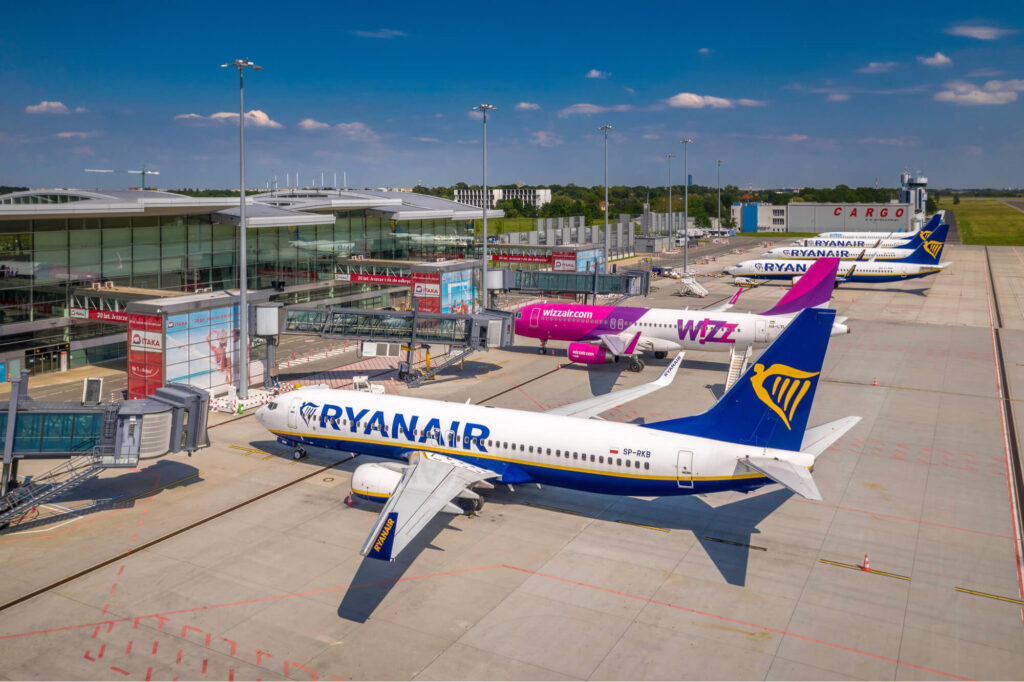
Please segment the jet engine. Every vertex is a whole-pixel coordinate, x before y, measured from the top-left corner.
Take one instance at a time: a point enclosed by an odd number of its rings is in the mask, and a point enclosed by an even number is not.
[[[395,490],[406,469],[406,465],[388,462],[374,462],[360,465],[353,473],[351,484],[352,491],[355,496],[378,503],[386,501]]]
[[[570,361],[588,365],[597,364],[602,364],[618,362],[618,358],[602,347],[590,344],[582,343],[570,343],[568,346],[568,357]]]

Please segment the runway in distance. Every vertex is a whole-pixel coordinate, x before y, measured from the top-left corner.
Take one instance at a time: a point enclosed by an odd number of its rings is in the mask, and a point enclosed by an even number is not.
[[[929,239],[922,242],[909,257],[898,261],[886,260],[848,259],[839,262],[836,283],[859,282],[882,283],[924,277],[940,272],[952,263],[940,261],[949,225],[943,224],[934,230]],[[762,259],[744,261],[725,269],[723,273],[743,278],[787,280],[803,276],[817,261],[794,259]]]
[[[805,309],[724,396],[705,413],[641,425],[594,419],[600,413],[669,385],[681,362],[681,355],[674,358],[656,381],[547,410],[543,413],[311,386],[283,395],[257,412],[257,421],[301,456],[305,446],[317,446],[386,458],[393,461],[362,463],[352,475],[352,494],[385,504],[360,553],[371,558],[393,560],[436,514],[479,510],[483,500],[473,488],[491,488],[495,482],[512,485],[531,482],[607,494],[651,496],[684,495],[734,490],[750,491],[775,482],[808,499],[822,499],[810,472],[816,458],[860,420],[850,416],[806,430],[836,312],[830,309]]]
[[[688,310],[547,303],[523,306],[516,314],[514,329],[517,335],[541,340],[540,353],[546,352],[546,345],[549,340],[569,341],[568,356],[571,361],[589,365],[617,362],[623,357],[630,357],[630,371],[641,371],[645,365],[638,356],[641,351],[653,351],[655,358],[665,358],[670,351],[728,351],[750,347],[761,348],[772,342],[800,310],[817,306],[827,306],[832,296],[839,259],[819,259],[771,310],[760,313],[726,312],[725,308]],[[844,316],[835,320],[833,334],[848,334]]]

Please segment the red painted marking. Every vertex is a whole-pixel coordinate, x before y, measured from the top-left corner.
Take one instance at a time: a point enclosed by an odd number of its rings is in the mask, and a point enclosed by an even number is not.
[[[208,659],[203,659],[202,668],[201,670],[202,674],[206,674],[208,665]]]
[[[187,625],[183,625],[181,632],[181,638],[186,638],[188,630],[192,630],[201,633],[205,630],[193,626]]]
[[[110,594],[114,594],[115,593],[118,586],[118,583],[114,583],[111,588],[110,593]]]
[[[218,637],[218,639],[231,643],[230,655],[233,657],[236,655],[237,647],[237,643],[224,637]]]
[[[235,674],[233,668],[229,669],[229,674],[228,678],[229,682],[233,682],[235,678],[234,675]]]
[[[290,662],[286,660],[284,663],[284,675],[287,676],[289,675],[289,662],[293,668],[300,668],[310,673],[312,682],[317,682],[318,676],[316,672],[310,668],[295,662]]]
[[[208,632],[205,639],[205,645],[208,649],[210,647],[212,635]]]
[[[568,579],[506,564],[505,568],[535,576],[582,587],[679,610],[689,613],[757,629],[818,644],[836,649],[867,656],[873,658],[956,679],[967,680],[971,679],[954,674],[854,648],[775,628],[675,604]]]
[[[127,671],[122,669],[115,666],[110,666],[110,669],[123,675],[127,676],[130,673]]]
[[[273,657],[273,654],[258,649],[254,649],[257,655],[256,665],[260,665],[262,660],[263,655],[267,655],[269,657]]]
[[[100,629],[100,625],[97,625],[94,630],[91,638],[94,639],[97,637]]]
[[[154,641],[153,647],[151,652],[154,656],[156,654],[158,649],[159,641]]]
[[[183,650],[179,649],[176,659],[176,664],[180,664],[182,660],[183,654]]]
[[[141,527],[143,523],[143,519],[139,519],[137,526],[137,527]]]
[[[145,682],[150,682],[152,678],[152,672],[153,668],[151,667],[147,669],[146,677],[145,678]]]
[[[101,612],[101,615],[106,615],[110,605],[109,603],[105,603],[103,608]]]
[[[123,563],[119,568],[117,574],[118,575],[120,576],[123,573],[125,566]]]
[[[100,647],[98,651],[96,658],[92,658],[90,654],[91,654],[91,650],[86,650],[84,657],[85,658],[91,661],[95,661],[103,658],[105,651],[105,644]]]
[[[127,645],[125,653],[126,655],[130,654],[133,646],[133,640],[130,640]]]
[[[135,542],[137,540],[138,534],[139,533],[136,533],[132,536],[131,541],[131,542]]]

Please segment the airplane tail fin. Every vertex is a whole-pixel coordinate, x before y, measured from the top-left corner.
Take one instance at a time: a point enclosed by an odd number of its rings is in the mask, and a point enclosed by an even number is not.
[[[822,258],[816,260],[775,306],[760,315],[782,315],[796,313],[806,308],[820,306],[830,301],[834,287],[840,259],[836,258]]]
[[[790,323],[778,338],[714,406],[702,414],[646,424],[647,428],[753,446],[799,451],[804,438],[805,430],[836,314],[833,309],[807,308]]]
[[[906,263],[929,265],[936,265],[940,262],[940,258],[948,233],[948,224],[942,224],[937,227],[926,237],[922,237],[922,241],[916,248],[913,253],[902,261]]]
[[[908,240],[906,245],[900,248],[915,248],[920,245],[923,241],[929,239],[931,234],[940,224],[943,215],[941,212],[936,214]]]

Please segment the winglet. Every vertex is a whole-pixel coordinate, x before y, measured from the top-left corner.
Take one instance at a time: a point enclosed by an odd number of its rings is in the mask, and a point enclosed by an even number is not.
[[[364,554],[370,558],[392,561],[392,549],[398,516],[397,512],[391,512],[387,516],[370,549],[370,550]]]
[[[640,338],[641,332],[637,331],[634,336],[632,340],[628,345],[624,351],[622,355],[632,355],[634,352]]]
[[[783,297],[775,306],[760,315],[783,315],[798,312],[806,308],[814,307],[830,302],[836,278],[840,259],[836,258],[822,258],[815,261],[798,281]]]
[[[672,381],[678,369],[681,365],[684,356],[684,352],[680,352],[676,356],[663,371],[659,377],[652,384],[661,387],[669,385]]]

